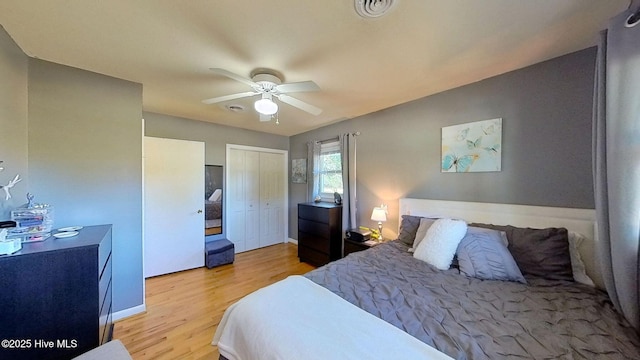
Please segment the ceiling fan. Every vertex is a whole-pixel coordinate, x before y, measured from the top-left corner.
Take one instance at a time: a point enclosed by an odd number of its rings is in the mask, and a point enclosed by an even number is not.
[[[203,104],[213,104],[236,99],[261,95],[261,99],[257,100],[254,104],[256,111],[260,113],[260,121],[269,121],[278,110],[278,106],[273,100],[274,97],[282,102],[314,115],[319,115],[322,111],[322,109],[288,95],[289,93],[300,92],[320,91],[319,86],[312,81],[306,81],[291,83],[282,83],[282,76],[273,70],[265,69],[258,69],[253,71],[250,79],[244,77],[221,68],[209,68],[215,73],[243,83],[250,86],[253,91],[249,91],[202,100]]]

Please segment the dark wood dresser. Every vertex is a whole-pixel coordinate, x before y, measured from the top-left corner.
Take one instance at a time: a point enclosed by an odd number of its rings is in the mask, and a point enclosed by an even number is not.
[[[77,236],[58,239],[50,236],[46,241],[23,244],[22,250],[13,254],[0,256],[0,338],[3,342],[0,352],[1,359],[69,359],[111,340],[113,327],[112,320],[112,225],[85,226]]]
[[[317,266],[321,266],[331,261],[340,259],[342,255],[342,206],[331,203],[304,203],[298,204],[298,255],[301,261],[310,263]]]

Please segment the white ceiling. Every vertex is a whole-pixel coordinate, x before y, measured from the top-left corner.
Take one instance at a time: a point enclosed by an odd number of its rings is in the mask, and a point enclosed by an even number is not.
[[[627,8],[628,0],[398,0],[385,16],[374,19],[362,19],[354,10],[354,0],[273,0],[267,1],[245,0],[1,0],[0,5],[0,23],[27,55],[143,84],[143,110],[288,136],[375,111],[493,76],[595,45],[598,33],[614,15]],[[247,108],[243,113],[232,112],[219,105],[204,105],[200,100],[250,90],[247,85],[212,73],[211,67],[223,68],[246,77],[256,68],[270,68],[283,73],[286,82],[312,80],[320,86],[321,92],[290,94],[325,110],[317,117],[280,102],[279,125],[272,122],[261,123],[251,105],[257,98],[231,101],[222,105],[238,104]]]

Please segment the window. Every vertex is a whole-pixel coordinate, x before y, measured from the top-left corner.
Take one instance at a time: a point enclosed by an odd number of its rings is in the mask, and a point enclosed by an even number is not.
[[[333,142],[322,143],[320,147],[320,153],[318,159],[318,183],[317,187],[319,195],[325,200],[334,202],[334,192],[338,192],[339,194],[343,194],[342,169],[342,164],[340,146],[339,141],[331,141]]]

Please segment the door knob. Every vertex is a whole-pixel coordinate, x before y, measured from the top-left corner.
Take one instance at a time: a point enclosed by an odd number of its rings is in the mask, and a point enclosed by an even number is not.
[[[203,212],[200,208],[197,212],[198,213],[202,213]]]

